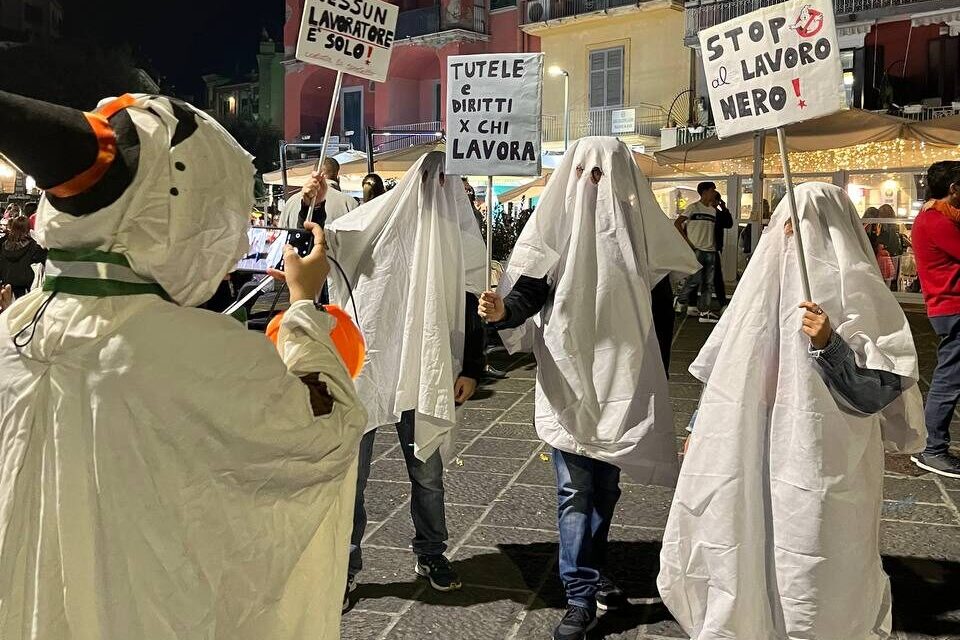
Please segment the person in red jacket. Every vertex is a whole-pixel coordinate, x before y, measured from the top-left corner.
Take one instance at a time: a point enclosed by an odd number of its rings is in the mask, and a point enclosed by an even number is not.
[[[912,231],[912,241],[922,290],[930,322],[940,338],[938,349],[938,360],[927,396],[925,411],[925,419],[928,432],[927,446],[923,453],[911,458],[918,467],[948,477],[960,478],[960,459],[949,452],[950,441],[949,426],[960,397],[960,161],[937,162],[929,168],[927,178],[929,199],[916,219]]]

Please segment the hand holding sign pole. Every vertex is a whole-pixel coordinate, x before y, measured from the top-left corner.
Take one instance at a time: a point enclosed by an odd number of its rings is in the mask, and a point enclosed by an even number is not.
[[[802,283],[806,299],[811,299],[784,129],[786,125],[831,114],[846,107],[846,102],[832,0],[789,0],[745,15],[700,32],[701,47],[718,138],[745,132],[776,128],[789,205],[800,262]]]
[[[337,71],[317,171],[319,172],[326,154],[345,73],[381,83],[387,76],[399,10],[398,6],[379,0],[358,0],[337,3],[320,0],[307,0],[304,8],[296,54],[297,59],[306,63],[332,69]],[[308,219],[312,217],[315,201],[310,206]]]

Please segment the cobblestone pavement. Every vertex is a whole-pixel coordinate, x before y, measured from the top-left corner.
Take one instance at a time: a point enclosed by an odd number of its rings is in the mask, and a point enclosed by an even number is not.
[[[413,574],[414,558],[409,546],[413,533],[408,504],[409,484],[393,428],[379,432],[367,500],[371,522],[365,538],[365,570],[360,576],[356,607],[343,618],[343,638],[350,640],[415,640],[548,639],[564,605],[556,568],[555,484],[551,461],[532,425],[535,366],[530,358],[510,359],[510,378],[482,388],[466,408],[457,446],[460,458],[445,473],[450,556],[462,578],[464,590],[450,594],[436,594]],[[960,638],[960,483],[922,474],[904,458],[891,456],[887,460],[882,545],[886,568],[892,577],[897,640]],[[624,476],[623,491],[611,536],[610,571],[632,600],[629,609],[604,616],[591,638],[654,640],[686,637],[656,598],[659,543],[671,500],[670,490],[633,484]],[[708,334],[709,326],[683,322],[675,337],[670,386],[678,438],[696,405],[700,387],[685,370]],[[911,316],[922,364],[922,388],[926,390],[935,361],[936,339],[923,315]],[[960,442],[960,420],[956,420],[955,441]]]

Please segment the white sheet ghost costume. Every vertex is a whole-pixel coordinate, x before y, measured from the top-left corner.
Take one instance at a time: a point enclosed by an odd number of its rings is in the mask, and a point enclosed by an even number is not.
[[[465,293],[480,294],[484,284],[485,247],[459,177],[444,175],[444,155],[434,151],[421,158],[390,191],[332,222],[326,230],[330,253],[339,262],[352,285],[361,328],[367,343],[367,361],[355,385],[368,413],[367,431],[398,422],[403,411],[416,410],[415,455],[424,462],[438,449],[446,457],[453,443],[456,420],[453,386],[461,370],[465,327]],[[331,299],[353,314],[349,293],[333,268]]]
[[[205,301],[246,249],[253,173],[249,155],[210,117],[182,102],[139,94],[105,104],[101,115],[86,117],[99,128],[100,142],[90,137],[89,168],[66,182],[38,179],[49,190],[39,209],[37,232],[51,252],[44,289],[25,296],[0,317],[0,638],[7,640],[328,640],[338,638],[345,555],[353,499],[356,450],[366,420],[350,379],[328,336],[333,320],[307,302],[295,303],[282,321],[278,352],[263,336],[249,332],[231,318],[189,307]],[[0,93],[0,121],[18,120],[36,141],[52,135],[64,141],[57,154],[70,154],[70,136],[86,125],[81,113]],[[314,373],[326,385],[332,409],[317,418],[304,377]],[[10,148],[5,138],[0,149],[46,177],[42,155]],[[61,122],[80,119],[73,131],[49,131],[43,115],[48,107]]]
[[[627,472],[637,482],[672,486],[677,477],[677,450],[667,379],[653,326],[650,289],[670,273],[689,275],[700,268],[695,256],[658,205],[647,179],[641,174],[627,146],[613,138],[585,138],[573,143],[551,178],[534,213],[520,235],[497,292],[506,299],[519,277],[546,278],[553,294],[541,312],[520,328],[500,332],[509,351],[533,350],[538,363],[535,424],[540,438],[555,448],[611,463]],[[592,183],[591,172],[595,166],[604,173],[598,184]]]
[[[658,584],[665,603],[693,640],[735,639],[806,640],[877,640],[889,638],[891,626],[890,588],[878,551],[884,449],[909,453],[923,449],[925,434],[915,349],[905,315],[884,283],[854,207],[842,189],[818,182],[795,187],[812,295],[830,319],[834,331],[851,347],[859,367],[901,376],[903,393],[875,416],[841,410],[811,359],[809,340],[801,331],[803,295],[794,240],[782,232],[789,215],[785,200],[778,208],[726,311],[689,371],[706,384],[664,536]]]

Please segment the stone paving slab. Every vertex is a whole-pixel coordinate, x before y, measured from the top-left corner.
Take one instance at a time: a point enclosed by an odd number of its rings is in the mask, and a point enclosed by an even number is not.
[[[548,640],[565,606],[556,567],[557,547],[555,477],[549,451],[540,444],[533,426],[535,365],[530,357],[516,358],[497,353],[493,364],[509,371],[510,378],[484,386],[462,412],[456,459],[448,466],[445,483],[451,558],[465,583],[462,592],[438,595],[413,573],[415,559],[409,547],[413,532],[409,511],[409,482],[393,427],[379,429],[367,500],[371,516],[364,549],[364,567],[354,609],[344,616],[342,627],[344,640]],[[881,536],[885,567],[891,578],[894,601],[894,640],[960,639],[960,482],[924,474],[904,456],[887,456]],[[657,599],[656,580],[661,536],[672,494],[666,489],[638,485],[624,474],[621,499],[611,532],[610,573],[624,587],[631,604],[626,610],[603,616],[591,640],[673,640],[687,637]],[[685,371],[713,327],[682,321],[675,339],[670,388],[679,443],[699,397],[700,384]],[[921,389],[926,390],[935,360],[936,338],[924,316],[908,316],[921,354]],[[960,418],[954,422],[955,441],[960,442]]]

